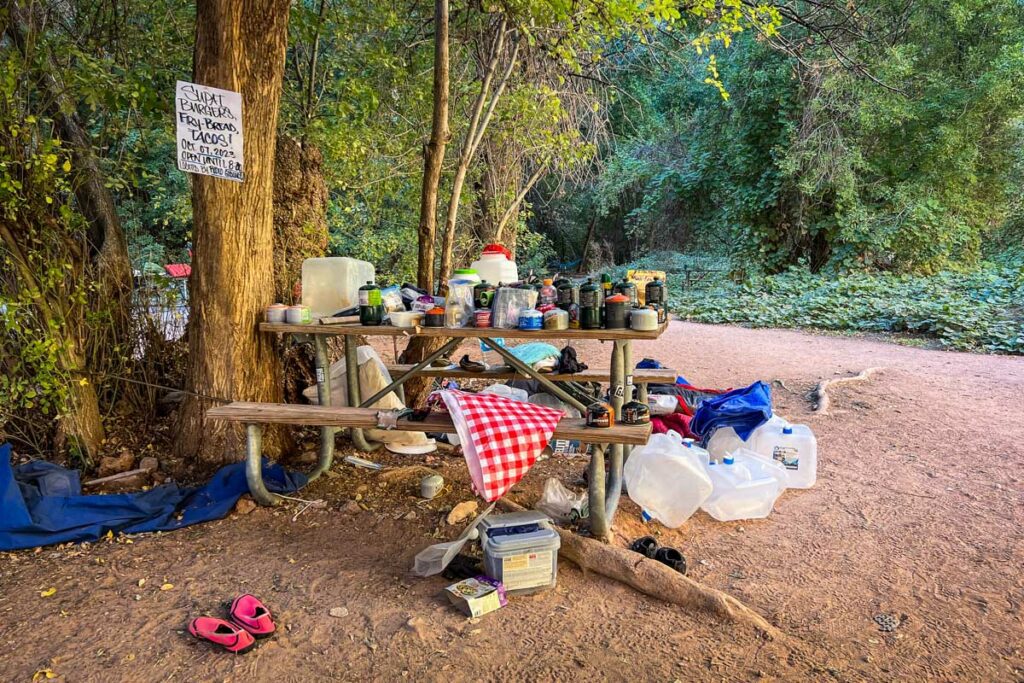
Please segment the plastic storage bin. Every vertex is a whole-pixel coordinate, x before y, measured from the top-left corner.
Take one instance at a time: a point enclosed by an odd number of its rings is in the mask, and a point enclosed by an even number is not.
[[[731,521],[763,518],[769,515],[777,498],[786,487],[787,475],[783,467],[746,449],[739,449],[730,457],[708,465],[707,472],[713,485],[713,492],[700,507],[717,521]]]
[[[550,525],[550,519],[542,513],[530,511],[488,516],[480,524],[480,541],[484,556],[485,573],[492,578],[501,581],[509,595],[529,594],[555,587],[557,580],[557,561],[560,538],[558,534]]]
[[[671,528],[679,527],[696,511],[712,492],[712,481],[709,477],[695,447],[685,447],[677,435],[653,434],[646,445],[632,451],[624,467],[624,478],[629,497],[654,518]]]
[[[816,438],[809,427],[799,424],[791,425],[787,423],[782,425],[772,424],[765,429],[759,428],[751,438],[753,450],[758,454],[778,462],[787,470],[790,488],[811,488],[816,482],[817,457]]]
[[[302,303],[310,307],[313,318],[332,316],[338,312],[358,305],[358,291],[366,282],[375,281],[375,268],[371,263],[348,257],[326,257],[305,259],[302,266]]]

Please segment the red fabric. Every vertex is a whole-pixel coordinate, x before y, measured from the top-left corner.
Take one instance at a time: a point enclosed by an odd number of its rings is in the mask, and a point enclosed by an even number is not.
[[[490,394],[477,394],[458,391],[447,391],[447,398],[454,400],[461,412],[461,419],[474,448],[463,448],[467,461],[474,457],[479,464],[479,477],[473,462],[469,462],[476,492],[487,501],[493,501],[502,496],[527,473],[544,447],[548,444],[559,421],[563,416],[561,411],[546,407]],[[452,410],[453,420],[460,419],[456,412]]]
[[[189,277],[191,273],[191,266],[188,264],[167,264],[164,268],[168,275],[174,278],[182,278]]]
[[[669,431],[676,431],[684,437],[698,439],[700,438],[692,432],[689,427],[692,416],[680,412],[670,414],[651,417],[653,433],[666,433]]]

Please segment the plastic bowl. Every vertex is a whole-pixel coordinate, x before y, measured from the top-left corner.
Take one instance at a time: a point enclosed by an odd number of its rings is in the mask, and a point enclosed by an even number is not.
[[[396,327],[405,328],[411,328],[423,324],[424,313],[417,311],[400,311],[390,313],[389,317],[392,325]]]

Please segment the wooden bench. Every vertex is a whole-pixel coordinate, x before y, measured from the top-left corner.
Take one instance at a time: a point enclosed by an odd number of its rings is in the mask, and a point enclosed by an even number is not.
[[[262,424],[285,424],[322,427],[367,429],[378,428],[377,409],[290,404],[234,402],[207,410],[208,419],[246,424],[247,431],[246,478],[254,499],[262,505],[277,505],[281,498],[267,490],[262,478]],[[576,440],[596,445],[590,466],[590,486],[606,491],[605,480],[604,445],[609,444],[638,445],[646,444],[651,433],[651,425],[628,425],[618,424],[608,428],[587,427],[583,419],[563,418],[556,427],[553,438]],[[414,421],[403,418],[397,421],[396,430],[449,433],[456,432],[449,414],[432,412],[424,421]],[[321,449],[321,460],[310,476],[311,481],[331,467],[334,449]],[[621,485],[621,462],[617,468],[613,463],[612,476],[607,486],[608,496],[614,495],[616,504]]]
[[[419,375],[438,378],[481,379],[490,380],[531,379],[524,374],[507,367],[501,367],[480,372],[467,371],[457,368],[432,367],[420,370]],[[543,373],[546,378],[552,381],[586,383],[591,382],[606,383],[610,382],[610,369],[588,369],[574,374],[556,373]],[[674,384],[677,376],[673,369],[637,369],[633,370],[632,379],[634,385],[653,383]],[[386,367],[393,377],[409,371],[413,365],[393,364]]]

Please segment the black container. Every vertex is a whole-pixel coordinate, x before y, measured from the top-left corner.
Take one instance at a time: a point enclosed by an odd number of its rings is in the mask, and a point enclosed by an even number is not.
[[[380,289],[374,282],[368,280],[367,284],[359,288],[359,314],[360,324],[367,326],[378,326],[383,323],[385,312],[382,302],[382,297]]]
[[[629,298],[631,307],[636,307],[638,304],[638,293],[636,284],[630,281],[623,279],[623,280],[615,284],[613,289],[615,294],[623,294]]]
[[[588,427],[608,428],[614,425],[614,411],[608,404],[601,402],[596,402],[589,405],[586,412],[586,423]]]
[[[628,327],[628,316],[631,305],[628,296],[621,294],[616,294],[609,298],[605,302],[605,327],[608,329],[624,329]]]
[[[647,424],[650,423],[650,408],[644,403],[634,400],[622,406],[621,410],[622,422],[626,424],[635,425]]]
[[[603,300],[601,296],[601,288],[590,279],[588,279],[585,284],[580,287],[580,325],[582,329],[600,329],[601,325],[601,305]]]
[[[485,281],[483,281],[474,286],[473,290],[474,296],[474,309],[490,309],[492,305],[494,296],[496,290],[495,286]]]
[[[433,309],[432,309],[425,314],[425,319],[424,323],[426,327],[445,327],[445,310],[438,307]]]
[[[646,284],[645,291],[645,304],[665,304],[667,299],[667,288],[665,282],[658,278]]]

